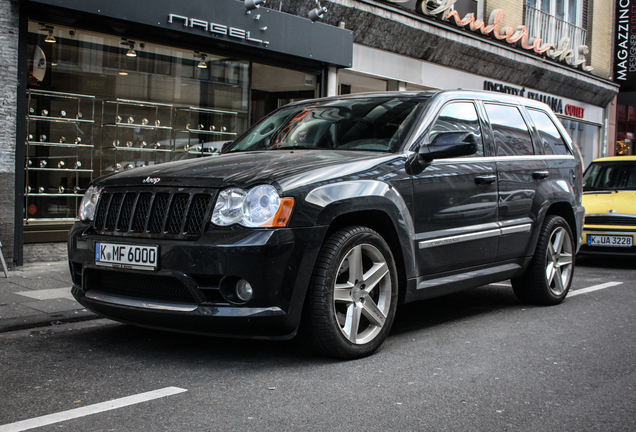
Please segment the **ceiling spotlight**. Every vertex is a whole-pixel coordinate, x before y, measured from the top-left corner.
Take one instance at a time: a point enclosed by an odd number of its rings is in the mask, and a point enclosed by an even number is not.
[[[49,32],[45,39],[45,42],[50,43],[56,43],[56,39],[53,35],[54,27],[50,25],[47,25],[43,23],[39,23],[39,30],[41,31],[45,31]]]
[[[310,11],[308,15],[308,18],[313,22],[319,21],[324,15],[327,11],[327,9],[326,8],[321,6],[318,0],[316,0],[316,3],[318,7]]]
[[[265,0],[245,0],[245,6],[248,12],[248,13],[253,10],[259,8],[261,4],[265,3]]]
[[[53,35],[53,29],[48,29],[48,34],[46,38],[45,37],[45,42],[52,43],[56,43],[56,40],[54,36]]]
[[[135,57],[138,55],[137,54],[134,48],[135,48],[135,41],[130,41],[125,39],[125,38],[121,38],[124,40],[120,43],[129,47],[129,49],[126,53],[126,56],[131,57]]]
[[[207,67],[206,59],[207,55],[204,53],[195,52],[194,56],[195,58],[199,58],[201,59],[197,65],[197,67],[203,69],[207,69],[208,65]]]

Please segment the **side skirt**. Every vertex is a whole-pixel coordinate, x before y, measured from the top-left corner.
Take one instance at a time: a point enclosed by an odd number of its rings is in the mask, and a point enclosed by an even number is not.
[[[505,280],[520,276],[527,266],[531,258],[530,256],[524,260],[518,261],[499,262],[489,266],[473,268],[460,272],[448,272],[441,274],[422,276],[408,281],[408,285],[404,303],[433,298],[496,282]]]

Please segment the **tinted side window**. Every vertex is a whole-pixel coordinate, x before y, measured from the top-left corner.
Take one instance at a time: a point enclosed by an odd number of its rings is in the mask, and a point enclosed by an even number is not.
[[[529,109],[528,111],[540,135],[542,146],[546,155],[566,155],[570,153],[568,148],[557,128],[550,117],[544,112]]]
[[[442,132],[471,132],[475,135],[478,146],[476,153],[469,156],[483,156],[483,145],[480,126],[476,110],[474,104],[470,102],[452,102],[443,107],[437,119],[431,128],[428,136],[431,143],[437,135]]]
[[[485,108],[489,118],[493,130],[497,156],[520,155],[533,155],[534,153],[531,136],[527,126],[518,108],[513,106],[498,105],[492,104],[485,104]]]

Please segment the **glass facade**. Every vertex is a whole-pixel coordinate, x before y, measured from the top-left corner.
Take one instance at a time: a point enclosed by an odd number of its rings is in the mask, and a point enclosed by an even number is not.
[[[28,73],[25,154],[25,242],[46,240],[27,235],[31,231],[45,231],[44,225],[70,223],[75,220],[79,202],[91,180],[101,175],[179,159],[213,155],[247,129],[250,124],[284,103],[317,96],[317,76],[296,71],[254,64],[247,60],[223,57],[207,52],[180,49],[155,43],[31,21],[29,25],[27,65]],[[257,86],[253,86],[249,76],[252,69],[260,70]],[[286,76],[285,80],[267,80],[268,76]]]
[[[584,164],[584,168],[588,166],[595,159],[600,157],[599,150],[600,142],[601,126],[572,120],[570,119],[560,118],[561,122],[569,134],[573,142],[578,145],[583,157]]]
[[[636,155],[636,106],[631,106],[622,104],[618,104],[617,111],[617,126],[616,149],[616,155]]]

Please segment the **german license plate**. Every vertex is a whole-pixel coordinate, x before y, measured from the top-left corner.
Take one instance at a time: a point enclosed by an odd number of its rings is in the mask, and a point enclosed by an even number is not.
[[[98,265],[117,268],[145,270],[156,270],[158,262],[158,246],[139,246],[122,244],[102,243],[96,243],[95,252],[95,264]]]
[[[617,247],[631,247],[633,244],[633,240],[632,236],[625,236],[603,235],[591,235],[587,234],[587,245],[590,246]]]

